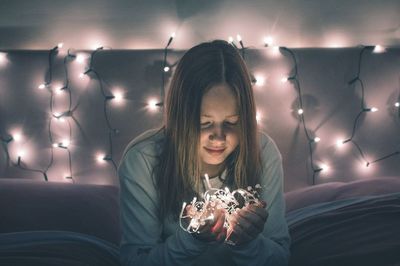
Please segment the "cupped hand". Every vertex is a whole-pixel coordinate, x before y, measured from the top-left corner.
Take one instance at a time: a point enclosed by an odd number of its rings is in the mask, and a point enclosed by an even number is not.
[[[226,234],[226,227],[224,227],[225,219],[225,210],[223,209],[217,209],[213,211],[213,219],[208,219],[206,220],[204,225],[201,226],[197,232],[197,233],[192,234],[195,238],[205,242],[214,242],[212,241],[222,242],[225,240]]]
[[[268,218],[268,213],[265,208],[266,204],[265,202],[260,202],[262,203],[253,204],[246,206],[239,210],[234,214],[231,215],[230,219],[230,227],[228,233],[228,240],[236,245],[239,245],[247,243],[251,241],[257,237],[264,230],[264,226]]]

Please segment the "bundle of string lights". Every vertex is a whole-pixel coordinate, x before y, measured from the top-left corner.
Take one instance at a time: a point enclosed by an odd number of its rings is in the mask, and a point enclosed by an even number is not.
[[[225,219],[223,227],[227,229],[227,233],[224,241],[228,244],[235,245],[235,243],[229,238],[233,231],[232,226],[232,217],[238,210],[248,206],[248,205],[260,203],[259,194],[261,187],[258,183],[253,189],[250,185],[247,190],[241,188],[231,191],[226,187],[223,189],[210,187],[209,176],[205,173],[205,178],[207,186],[207,190],[203,194],[201,199],[194,197],[190,204],[183,202],[179,221],[181,229],[192,234],[200,233],[201,227],[205,225],[208,220],[214,221],[214,214],[216,210],[223,210],[225,214]]]

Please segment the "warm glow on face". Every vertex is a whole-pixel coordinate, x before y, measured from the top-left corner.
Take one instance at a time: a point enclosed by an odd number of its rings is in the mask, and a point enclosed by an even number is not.
[[[222,164],[228,156],[232,153],[239,143],[239,123],[238,106],[236,98],[231,88],[227,85],[224,84],[211,87],[203,96],[201,107],[200,127],[201,127],[200,133],[199,154],[202,161],[202,171],[208,172],[207,168]]]

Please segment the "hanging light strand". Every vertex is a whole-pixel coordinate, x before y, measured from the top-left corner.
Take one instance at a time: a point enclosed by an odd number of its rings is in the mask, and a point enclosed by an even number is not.
[[[378,162],[391,157],[399,154],[398,151],[393,152],[378,159],[373,161],[368,161],[361,147],[354,139],[357,129],[357,125],[360,118],[364,113],[371,112],[375,112],[379,110],[374,107],[367,107],[365,104],[365,88],[364,83],[361,77],[361,72],[362,62],[363,56],[366,51],[373,51],[376,46],[363,46],[359,53],[358,59],[358,63],[357,74],[353,79],[348,82],[349,85],[354,85],[357,81],[360,85],[361,91],[360,108],[359,112],[354,120],[352,132],[351,137],[343,141],[343,144],[350,142],[355,146],[364,162],[367,167],[374,163]]]
[[[306,137],[307,137],[310,157],[310,165],[313,172],[312,179],[312,185],[316,185],[316,175],[324,169],[320,167],[315,167],[314,160],[313,152],[315,143],[318,142],[316,139],[311,137],[307,129],[306,123],[303,106],[302,93],[300,83],[298,79],[298,64],[294,52],[290,49],[286,47],[280,47],[279,49],[284,52],[288,53],[290,55],[293,62],[294,73],[287,79],[294,82],[294,86],[297,90],[298,94],[298,110],[299,118],[302,124]]]
[[[171,66],[169,66],[167,61],[168,53],[168,49],[172,42],[175,36],[175,33],[172,33],[164,49],[163,63],[162,76],[161,91],[160,95],[161,99],[159,103],[157,103],[157,106],[161,107],[161,111],[163,114],[164,110],[164,106],[165,90],[165,79],[166,81],[165,74],[170,71],[171,71],[171,69],[175,64]]]
[[[113,135],[119,134],[119,130],[115,128],[112,126],[108,115],[107,108],[107,103],[111,100],[115,98],[115,96],[113,95],[107,95],[105,91],[104,84],[107,85],[107,83],[103,80],[98,72],[94,69],[93,64],[94,58],[97,53],[102,50],[103,50],[103,47],[100,47],[95,50],[92,53],[90,57],[90,62],[88,70],[83,74],[86,74],[93,73],[95,77],[95,78],[98,82],[99,83],[100,91],[104,99],[103,106],[103,112],[106,122],[108,129],[108,143],[109,145],[108,150],[108,154],[104,158],[105,161],[110,161],[114,168],[116,172],[117,170],[117,165],[113,157],[113,144],[112,139]]]

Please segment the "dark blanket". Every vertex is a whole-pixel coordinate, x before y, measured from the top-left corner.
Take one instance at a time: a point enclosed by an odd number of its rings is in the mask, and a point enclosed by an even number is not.
[[[6,233],[0,235],[0,265],[25,266],[105,266],[115,266],[119,265],[119,254],[118,247],[108,242],[92,236],[72,232],[52,231],[34,231],[30,232]]]
[[[292,241],[291,250],[292,254],[290,266],[299,265],[351,265],[378,266],[400,265],[400,192],[381,196],[361,198],[314,205],[288,213],[287,217]]]

